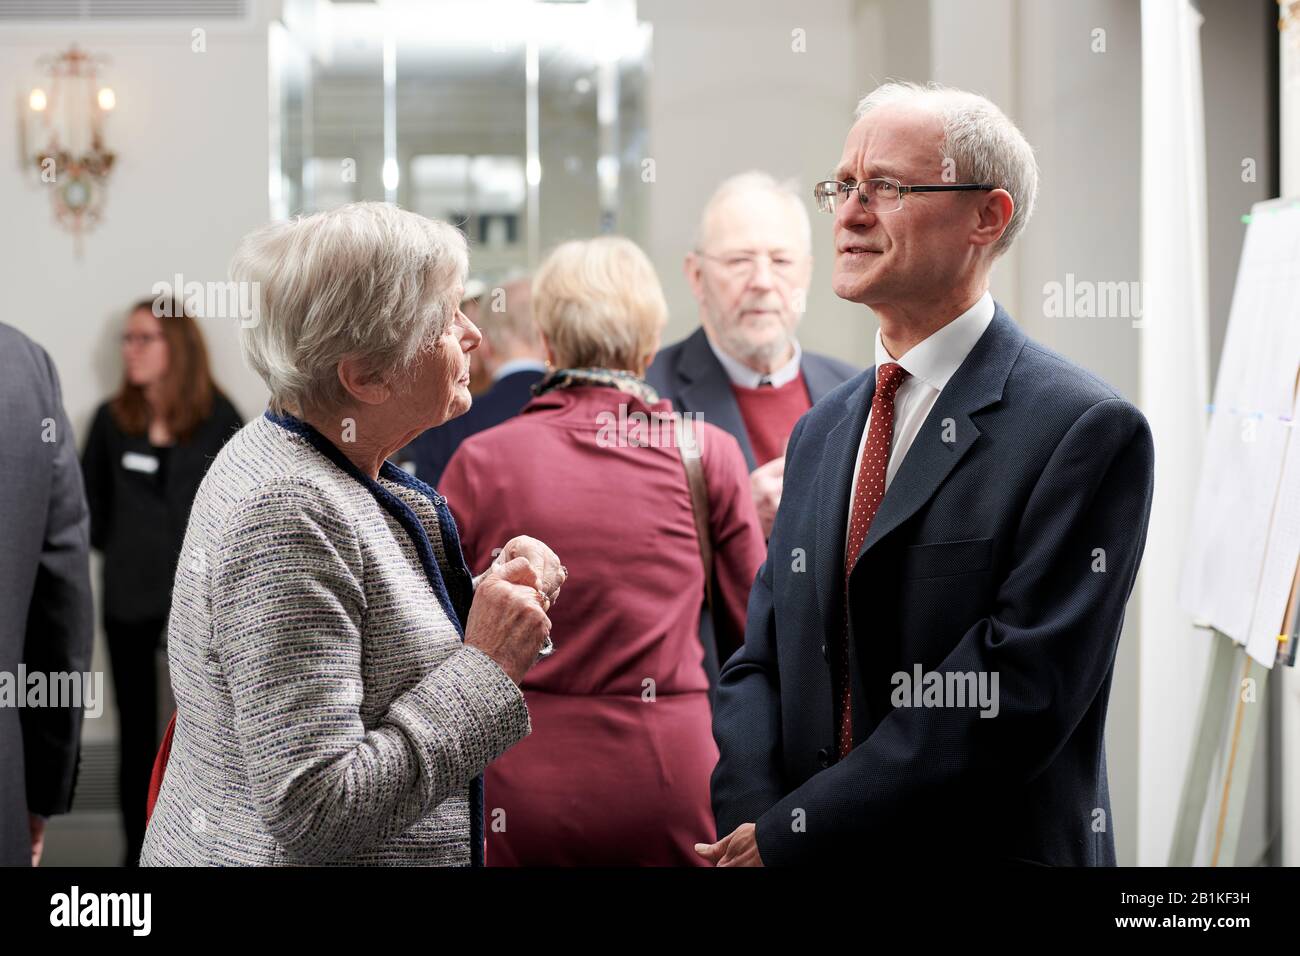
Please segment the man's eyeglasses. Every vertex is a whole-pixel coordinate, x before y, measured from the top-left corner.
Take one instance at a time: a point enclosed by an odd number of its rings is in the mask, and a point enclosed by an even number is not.
[[[871,178],[858,183],[847,183],[831,180],[817,183],[813,190],[818,210],[830,214],[835,214],[852,191],[856,191],[863,209],[878,215],[901,210],[904,194],[915,192],[939,192],[999,189],[996,185],[971,183],[931,185],[904,185],[896,180],[887,178]]]
[[[792,254],[782,252],[758,253],[743,251],[713,255],[697,250],[697,255],[718,264],[724,273],[734,278],[747,278],[755,274],[759,260],[767,260],[773,274],[783,279],[796,278],[803,263],[802,259]]]

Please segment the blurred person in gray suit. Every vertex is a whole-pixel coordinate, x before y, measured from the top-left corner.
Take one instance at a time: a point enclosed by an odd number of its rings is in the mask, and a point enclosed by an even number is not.
[[[63,408],[57,372],[45,351],[15,329],[0,322],[0,419],[6,427],[0,446],[0,653],[0,810],[0,864],[16,866],[38,865],[42,852],[47,818],[70,810],[76,779],[84,704],[55,696],[53,675],[88,673],[94,637],[88,561],[88,516],[75,442]],[[29,695],[29,675],[44,675],[48,693],[39,699]]]

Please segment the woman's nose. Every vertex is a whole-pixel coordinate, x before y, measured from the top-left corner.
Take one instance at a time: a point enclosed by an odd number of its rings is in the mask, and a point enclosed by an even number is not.
[[[462,338],[462,343],[464,351],[469,352],[474,350],[481,344],[482,338],[482,333],[474,323],[467,316],[463,320],[465,328]]]

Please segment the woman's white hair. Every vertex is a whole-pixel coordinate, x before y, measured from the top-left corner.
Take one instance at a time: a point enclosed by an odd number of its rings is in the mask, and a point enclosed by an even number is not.
[[[1031,147],[1015,124],[990,100],[977,94],[933,83],[923,85],[910,82],[890,81],[876,88],[859,102],[855,115],[858,119],[880,106],[902,104],[914,105],[938,113],[943,125],[942,158],[952,160],[958,182],[991,183],[1007,191],[1013,199],[1013,214],[1004,232],[992,248],[994,256],[1001,255],[1009,247],[1031,216],[1038,191],[1038,167]]]
[[[359,202],[304,217],[270,223],[243,238],[230,266],[232,280],[250,284],[259,308],[256,322],[242,324],[240,339],[245,358],[270,389],[272,411],[335,408],[347,399],[336,370],[344,356],[360,357],[376,379],[396,383],[407,377],[422,351],[433,348],[457,310],[468,267],[467,241],[457,228],[381,202]]]

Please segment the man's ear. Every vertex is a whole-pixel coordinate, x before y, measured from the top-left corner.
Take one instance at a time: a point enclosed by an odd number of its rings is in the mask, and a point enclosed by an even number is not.
[[[978,222],[971,235],[971,242],[977,245],[991,245],[997,241],[1006,230],[1014,211],[1014,203],[1010,193],[1003,189],[996,189],[989,192],[978,208]]]
[[[359,402],[370,405],[380,405],[392,396],[392,387],[356,356],[346,356],[338,362],[337,373],[339,381],[346,393]]]
[[[692,251],[687,254],[684,261],[684,274],[698,303],[703,304],[704,296],[701,260],[696,252]]]

